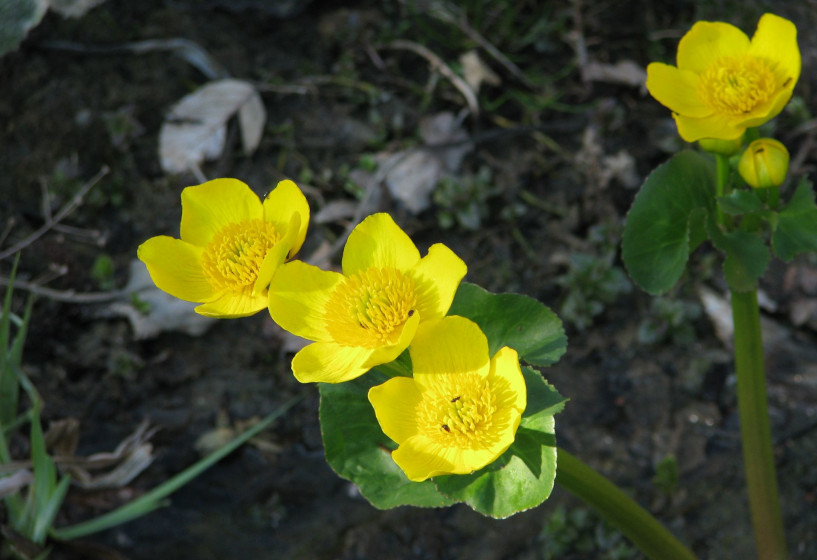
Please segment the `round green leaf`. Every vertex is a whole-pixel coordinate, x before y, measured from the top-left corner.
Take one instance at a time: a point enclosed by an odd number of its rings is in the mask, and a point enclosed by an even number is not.
[[[319,384],[320,396],[320,424],[327,462],[338,475],[356,484],[362,494],[371,504],[380,509],[387,509],[403,505],[411,505],[423,507],[440,507],[457,503],[440,494],[431,480],[418,483],[410,481],[391,458],[391,451],[396,448],[395,443],[382,432],[367,396],[369,388],[385,381],[387,377],[375,369],[360,378],[340,384]]]
[[[480,513],[496,518],[506,518],[516,513],[538,506],[549,497],[555,481],[557,456],[553,415],[563,408],[565,399],[533,369],[525,367],[523,371],[527,387],[528,404],[513,444],[504,454],[493,463],[471,474],[439,476],[433,479],[441,493],[454,500],[464,502]]]
[[[755,189],[742,189],[734,191],[728,195],[717,199],[717,202],[723,212],[729,215],[740,215],[761,210],[764,206]]]
[[[690,252],[705,239],[705,216],[714,209],[714,165],[710,159],[696,152],[686,151],[679,153],[653,171],[644,182],[628,214],[622,239],[622,258],[632,279],[644,290],[655,295],[661,294],[673,287],[683,273]]]
[[[561,322],[557,315],[539,301],[529,297],[514,293],[493,294],[474,284],[462,283],[459,287],[448,315],[456,315],[468,318],[478,324],[487,337],[491,356],[502,347],[507,346],[516,350],[522,360],[534,365],[548,366],[557,362],[566,351],[567,341]]]
[[[736,231],[725,233],[710,219],[708,225],[709,236],[715,246],[726,254],[723,266],[725,278],[730,289],[740,292],[747,292],[756,288],[758,279],[764,274],[770,259],[770,252],[764,240],[758,233],[745,231]]]
[[[800,183],[787,206],[779,214],[779,219],[772,237],[772,246],[776,255],[787,262],[794,258],[797,254],[805,252],[817,252],[817,209],[814,192],[811,183],[804,178]]]

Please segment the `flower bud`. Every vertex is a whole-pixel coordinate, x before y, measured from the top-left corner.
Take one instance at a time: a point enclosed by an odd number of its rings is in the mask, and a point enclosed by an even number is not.
[[[735,154],[739,151],[743,144],[744,135],[742,133],[738,138],[731,140],[725,140],[714,138],[705,138],[698,141],[700,146],[704,151],[725,156],[731,156]]]
[[[738,170],[742,178],[753,188],[762,188],[779,187],[784,181],[788,172],[789,160],[789,154],[785,146],[779,141],[769,138],[762,138],[752,142],[744,152],[738,165]]]

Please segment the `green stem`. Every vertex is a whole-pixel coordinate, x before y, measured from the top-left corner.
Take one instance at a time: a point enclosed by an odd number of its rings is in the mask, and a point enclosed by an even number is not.
[[[631,540],[651,560],[696,560],[694,554],[682,544],[660,523],[648,512],[606,478],[569,453],[559,447],[557,458],[557,469],[556,482],[593,508]]]
[[[85,536],[132,520],[148,513],[166,504],[165,498],[189,482],[204,471],[269,426],[275,420],[295,404],[300,401],[302,397],[296,397],[286,402],[259,422],[228,443],[197,462],[164,483],[136,499],[115,510],[91,520],[67,527],[51,530],[50,535],[54,538],[60,540],[69,540]]]
[[[716,198],[722,197],[728,195],[727,188],[730,170],[729,158],[720,154],[715,154],[716,162]],[[726,227],[727,225],[725,215],[716,200],[717,221],[721,226]]]
[[[788,557],[780,507],[771,438],[771,431],[767,407],[767,395],[765,383],[764,362],[760,321],[756,290],[748,292],[731,292],[731,299],[734,328],[734,345],[739,413],[744,462],[752,521],[759,557],[763,560],[782,560]]]

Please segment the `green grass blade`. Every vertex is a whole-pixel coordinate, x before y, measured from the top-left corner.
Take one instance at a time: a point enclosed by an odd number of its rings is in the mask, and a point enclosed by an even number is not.
[[[63,528],[53,529],[49,532],[53,538],[60,540],[68,540],[86,536],[130,521],[154,510],[161,506],[163,500],[217,462],[232,452],[271,424],[299,401],[303,397],[295,397],[282,405],[258,423],[227,444],[213,452],[164,483],[143,495],[139,498],[113,511],[86,522]]]
[[[70,482],[70,477],[64,476],[60,481],[51,494],[42,509],[38,510],[31,538],[33,542],[40,544],[44,543],[49,529],[50,529],[67,493]]]
[[[9,345],[11,325],[11,307],[14,282],[19,256],[14,261],[0,316],[0,426],[4,426],[13,420],[17,413],[17,404],[18,388],[16,376],[10,371],[11,355]]]
[[[50,502],[56,486],[56,468],[52,460],[47,453],[39,415],[35,413],[32,417],[31,428],[31,455],[33,466],[34,481],[33,485],[34,493],[34,508],[32,512],[32,520],[30,524],[31,533],[26,535],[34,542],[43,545],[45,532],[37,540],[36,527],[43,513],[48,510]],[[35,401],[35,407],[39,408],[39,403]]]

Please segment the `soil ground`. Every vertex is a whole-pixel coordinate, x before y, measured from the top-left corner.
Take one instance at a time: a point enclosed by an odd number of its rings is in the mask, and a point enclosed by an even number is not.
[[[500,82],[481,86],[479,114],[465,114],[462,94],[415,52],[392,47],[398,38],[420,44],[459,71],[458,56],[477,45],[460,24],[435,17],[422,2],[310,2],[290,11],[286,3],[168,0],[109,2],[74,20],[48,13],[17,51],[0,58],[0,251],[24,239],[45,223],[47,211],[56,212],[103,167],[110,169],[67,219],[21,251],[20,280],[58,291],[36,299],[24,364],[45,402],[45,423],[71,417],[80,420],[79,456],[112,450],[145,419],[161,429],[151,438],[155,460],[147,470],[119,489],[71,490],[56,524],[63,526],[96,516],[150,489],[199,459],[198,438],[266,414],[296,394],[307,397],[266,432],[260,445],[245,446],[172,496],[171,505],[129,524],[54,549],[51,558],[204,559],[268,558],[289,559],[423,558],[532,559],[553,557],[553,540],[568,543],[559,558],[620,558],[591,521],[590,547],[547,528],[557,506],[573,511],[582,506],[558,487],[545,505],[502,521],[486,519],[467,508],[375,510],[328,467],[323,457],[315,388],[298,384],[289,371],[290,348],[265,312],[244,320],[220,321],[198,336],[172,331],[137,340],[127,319],[112,312],[110,302],[80,303],[75,295],[123,289],[139,243],[157,234],[178,235],[180,190],[199,181],[193,174],[166,175],[157,156],[159,131],[170,106],[208,80],[189,62],[166,51],[130,52],[112,46],[150,39],[184,38],[199,45],[232,76],[257,84],[268,114],[264,134],[253,156],[244,157],[234,121],[222,157],[201,167],[205,177],[239,177],[261,195],[288,176],[303,186],[315,216],[323,209],[341,212],[312,225],[303,255],[312,255],[337,239],[351,218],[339,201],[369,212],[390,211],[422,250],[444,241],[469,264],[468,280],[494,291],[516,291],[538,298],[563,316],[569,337],[568,354],[543,374],[571,401],[557,419],[558,442],[631,492],[703,558],[750,558],[753,550],[743,478],[731,353],[699,301],[702,286],[720,295],[726,292],[714,251],[705,247],[692,256],[694,272],[660,303],[624,282],[616,250],[621,225],[641,179],[681,146],[668,112],[627,79],[624,69],[602,79],[588,74],[591,63],[672,61],[677,40],[697,19],[730,20],[751,34],[765,2],[622,2],[460,2],[475,28],[530,77],[532,87],[479,48]],[[817,311],[817,261],[774,262],[764,284],[770,408],[789,545],[794,558],[817,558],[817,345]],[[416,213],[380,185],[360,199],[378,158],[420,143],[421,122],[443,112],[464,116],[461,127],[473,142],[462,162],[449,171],[428,209]],[[804,71],[792,106],[776,121],[798,176],[814,171],[814,130],[808,109],[815,106],[815,36],[801,32]],[[805,30],[815,28],[817,14],[808,3],[783,2],[773,8]],[[657,466],[668,454],[677,458],[680,482],[668,496],[654,481]],[[0,260],[0,276],[8,277],[12,259]],[[15,309],[22,309],[26,289],[17,289]],[[64,42],[107,47],[78,51]],[[584,270],[574,259],[585,254],[593,266]]]

